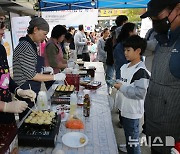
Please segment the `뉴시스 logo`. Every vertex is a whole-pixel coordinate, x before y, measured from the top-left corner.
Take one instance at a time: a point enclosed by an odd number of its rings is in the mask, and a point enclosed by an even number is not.
[[[165,139],[165,143],[163,143],[163,139],[162,141],[161,137],[158,136],[156,137],[152,140],[151,136],[147,136],[149,137],[147,139],[145,136],[141,138],[142,140],[143,138],[144,142],[139,143],[139,141],[138,139],[132,139],[130,135],[129,137],[129,141],[128,144],[130,147],[135,146],[135,147],[139,145],[138,144],[140,144],[141,147],[144,143],[145,146],[150,146],[148,147],[153,146],[169,146],[174,147],[175,145],[175,139],[171,136],[166,136]]]

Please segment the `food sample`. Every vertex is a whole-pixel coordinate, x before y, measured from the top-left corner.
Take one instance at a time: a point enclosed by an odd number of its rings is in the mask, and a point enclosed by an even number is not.
[[[74,89],[74,85],[71,85],[69,91],[73,91]]]
[[[65,85],[62,85],[60,91],[64,91],[66,87]]]
[[[25,119],[25,123],[30,123],[30,120],[32,119],[27,119],[29,118]]]
[[[83,144],[86,142],[86,139],[83,137],[80,138],[80,143]]]
[[[25,123],[37,124],[41,125],[42,124],[51,124],[53,119],[55,116],[55,112],[51,111],[52,112],[46,111],[34,111],[25,119]]]
[[[56,91],[60,91],[62,85],[58,85],[56,89]]]
[[[48,114],[53,118],[55,117],[55,112],[52,111]]]
[[[84,125],[82,121],[80,119],[70,118],[66,123],[66,125],[65,123],[66,128],[73,129],[84,129]]]
[[[44,111],[44,114],[48,115],[50,113],[48,111]]]
[[[52,121],[46,120],[45,119],[44,124],[48,124],[48,125],[52,123],[50,122]]]
[[[58,87],[57,85],[56,91],[63,92],[72,92],[74,89],[74,85],[66,85],[68,86],[64,85],[59,85]]]
[[[69,91],[70,85],[67,85],[65,89],[65,91]]]

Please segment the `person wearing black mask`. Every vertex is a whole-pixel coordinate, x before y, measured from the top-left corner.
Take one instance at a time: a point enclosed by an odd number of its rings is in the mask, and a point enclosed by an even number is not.
[[[151,77],[150,82],[145,101],[146,123],[146,133],[149,144],[151,140],[151,154],[167,154],[171,153],[171,149],[175,144],[177,145],[180,141],[180,84],[180,15],[180,0],[151,0],[148,4],[147,12],[142,15],[141,14],[141,18],[150,17],[152,20],[154,29],[157,33],[156,38],[158,42],[155,51],[152,67]]]

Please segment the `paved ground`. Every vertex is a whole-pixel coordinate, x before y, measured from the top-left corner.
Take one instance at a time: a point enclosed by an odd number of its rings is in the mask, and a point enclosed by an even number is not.
[[[125,144],[125,138],[123,129],[118,127],[118,125],[119,119],[118,114],[116,110],[112,110],[112,120],[115,134],[117,143],[118,145],[121,144]],[[141,153],[144,154],[151,154],[150,149],[150,148],[146,146],[142,146],[141,149]],[[141,126],[142,126],[143,120],[142,118],[141,122]],[[118,153],[120,154],[124,154],[126,153],[120,152]],[[141,130],[141,127],[140,128]]]

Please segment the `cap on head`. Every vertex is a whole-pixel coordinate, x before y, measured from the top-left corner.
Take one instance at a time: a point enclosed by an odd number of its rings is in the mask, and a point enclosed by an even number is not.
[[[163,10],[169,6],[173,4],[176,4],[180,2],[180,0],[151,0],[147,5],[147,12],[145,12],[142,16],[141,14],[140,18],[152,17],[154,17],[158,16],[159,13]]]
[[[32,29],[32,28],[36,27],[41,30],[49,32],[49,25],[46,20],[40,17],[35,17],[37,18],[33,18],[29,23],[29,25],[28,29]]]

